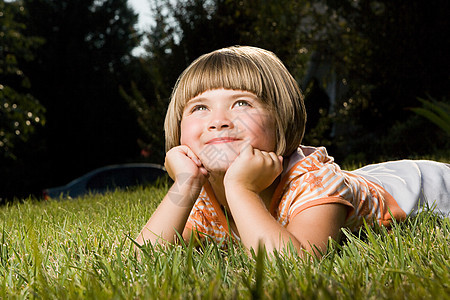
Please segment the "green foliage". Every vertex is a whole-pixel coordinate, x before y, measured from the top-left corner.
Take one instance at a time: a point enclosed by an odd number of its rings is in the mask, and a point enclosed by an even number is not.
[[[45,110],[37,100],[29,94],[20,94],[13,89],[7,86],[0,86],[0,142],[1,156],[13,158],[17,158],[13,149],[18,140],[26,142],[31,134],[34,132],[37,125],[44,125],[45,121],[44,114]]]
[[[444,101],[437,101],[434,99],[426,100],[419,97],[419,101],[422,103],[423,107],[411,108],[411,110],[417,114],[426,118],[433,123],[439,127],[443,130],[450,136],[450,104]]]
[[[302,299],[441,299],[450,293],[450,221],[425,212],[403,223],[395,224],[390,231],[383,227],[365,228],[356,233],[344,232],[345,238],[340,244],[330,243],[328,252],[321,260],[310,257],[303,259],[289,253],[276,253],[270,258],[260,251],[258,255],[249,254],[238,244],[223,250],[214,242],[205,242],[197,249],[191,244],[178,246],[158,247],[145,246],[141,261],[136,260],[133,241],[169,187],[163,186],[71,199],[52,200],[41,202],[30,199],[0,208],[0,298],[94,299],[156,299],[206,298],[223,299],[237,298],[242,299],[258,298],[273,299],[297,298]]]
[[[142,96],[141,92],[137,89],[136,85],[133,81],[131,84],[131,94],[128,94],[121,86],[120,90],[122,97],[126,100],[128,104],[134,111],[137,117],[137,122],[147,140],[147,142],[142,141],[141,148],[152,155],[152,160],[162,162],[164,159],[165,154],[164,149],[164,132],[162,124],[163,119],[162,118],[165,114],[167,107],[166,103],[163,101],[156,101],[151,107],[149,101]]]
[[[24,73],[22,69],[24,62],[34,59],[34,50],[38,45],[42,44],[42,39],[35,37],[25,35],[26,28],[24,24],[19,21],[20,15],[24,15],[24,8],[19,2],[7,3],[0,1],[0,158],[17,158],[14,148],[19,141],[26,142],[37,127],[44,125],[45,121],[44,114],[45,110],[38,100],[29,93],[30,83],[29,79]]]
[[[344,1],[326,0],[327,9],[323,15],[325,19],[317,22],[325,25],[326,53],[330,59],[340,80],[345,81],[347,91],[337,100],[335,110],[335,144],[340,151],[339,156],[344,157],[350,153],[371,151],[366,155],[370,159],[375,159],[381,155],[394,155],[407,152],[417,143],[417,136],[411,135],[409,139],[402,137],[403,143],[396,143],[397,137],[390,132],[397,123],[408,122],[411,118],[406,109],[417,105],[417,98],[431,94],[438,98],[448,96],[448,48],[443,37],[449,30],[449,20],[445,12],[449,7],[448,1],[435,1],[428,3],[421,1],[375,1],[367,0],[355,1],[349,0]],[[388,148],[381,141],[388,136],[393,143]],[[439,140],[435,139],[428,149],[442,146]],[[429,127],[425,131],[424,136],[433,136],[433,129]],[[433,22],[427,21],[432,14]],[[427,152],[412,152],[419,155]],[[324,22],[328,17],[329,23]]]
[[[136,30],[137,16],[125,0],[59,0],[34,0],[6,1],[0,0],[0,87],[9,87],[0,89],[0,142],[12,149],[8,142],[19,141],[14,143],[17,160],[4,159],[0,152],[0,200],[39,193],[44,187],[60,185],[96,167],[114,163],[126,162],[139,155],[137,142],[138,130],[134,116],[119,92],[119,86],[127,86],[140,75],[133,68],[137,59],[130,53],[140,42],[141,37]],[[37,121],[45,126],[23,142],[22,138],[37,125]],[[10,72],[5,83],[4,70]],[[0,151],[4,152],[4,147],[0,145]],[[8,69],[3,69],[6,61]],[[39,99],[39,106],[35,99]]]
[[[135,75],[128,69],[134,59],[130,52],[139,44],[140,36],[134,27],[137,22],[137,16],[128,5],[127,0],[82,0],[78,1],[62,0],[27,0],[23,2],[27,14],[24,20],[28,33],[45,39],[45,43],[35,52],[35,59],[27,64],[26,68],[33,85],[30,93],[38,97],[47,110],[47,124],[40,137],[46,144],[45,156],[37,159],[46,163],[41,171],[49,170],[53,172],[42,176],[50,176],[48,186],[61,184],[95,167],[124,161],[138,155],[135,119],[119,92],[119,85],[128,85]]]

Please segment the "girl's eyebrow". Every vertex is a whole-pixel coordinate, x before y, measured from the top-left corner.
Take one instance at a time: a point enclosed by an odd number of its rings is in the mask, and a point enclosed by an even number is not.
[[[237,99],[235,98],[247,97],[257,100],[260,98],[258,97],[254,94],[249,92],[245,92],[243,93],[235,94],[231,97]]]
[[[207,98],[203,97],[197,97],[193,98],[187,101],[185,105],[185,108],[189,107],[196,104],[196,103],[203,102],[207,101]]]
[[[187,104],[194,103],[204,101],[208,100],[207,99],[206,97],[195,97],[193,98],[192,98],[185,103]]]

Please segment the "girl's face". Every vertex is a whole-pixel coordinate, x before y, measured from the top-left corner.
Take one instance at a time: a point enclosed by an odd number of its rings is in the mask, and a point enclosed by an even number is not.
[[[211,172],[225,172],[239,154],[241,148],[250,143],[254,148],[265,151],[276,151],[276,132],[275,119],[258,97],[251,92],[223,89],[208,90],[188,101],[184,110],[181,122],[181,144],[186,145],[198,156],[207,170]]]

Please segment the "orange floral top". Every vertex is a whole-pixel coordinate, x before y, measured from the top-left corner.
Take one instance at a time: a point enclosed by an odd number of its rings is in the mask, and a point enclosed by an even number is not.
[[[342,170],[327,153],[325,147],[313,148],[300,147],[298,151],[302,153],[312,153],[298,160],[295,155],[290,156],[289,168],[284,172],[272,198],[269,210],[272,215],[282,226],[286,227],[290,221],[303,211],[311,207],[324,204],[337,203],[347,206],[348,210],[345,226],[353,231],[358,230],[366,219],[367,224],[373,224],[374,221],[387,226],[393,218],[400,220],[406,219],[406,215],[392,196],[379,185],[349,171]],[[207,183],[203,188],[189,216],[186,227],[197,231],[214,239],[219,243],[231,235],[235,240],[240,238],[229,228],[225,215],[214,195],[211,186]]]

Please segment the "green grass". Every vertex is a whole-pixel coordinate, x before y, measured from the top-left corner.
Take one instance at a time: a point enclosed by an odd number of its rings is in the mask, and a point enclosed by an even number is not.
[[[292,255],[275,255],[272,260],[262,255],[250,255],[237,245],[221,251],[215,243],[207,243],[196,249],[192,245],[172,246],[162,249],[147,248],[140,262],[135,258],[132,242],[167,190],[165,186],[87,197],[71,200],[37,202],[32,199],[0,208],[0,298],[77,299],[82,298],[105,299],[183,299],[187,298],[228,299],[232,298],[321,299],[449,299],[450,291],[450,223],[448,219],[442,220],[429,213],[424,213],[401,224],[395,224],[390,232],[384,228],[367,228],[356,234],[345,232],[346,238],[339,244],[330,244],[330,250],[323,259],[301,259]]]

